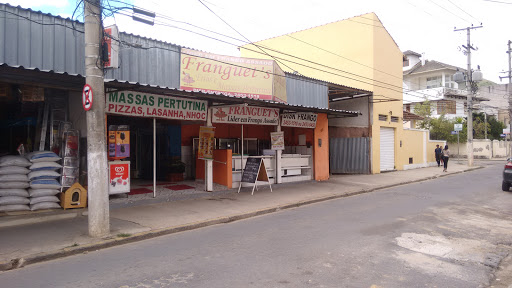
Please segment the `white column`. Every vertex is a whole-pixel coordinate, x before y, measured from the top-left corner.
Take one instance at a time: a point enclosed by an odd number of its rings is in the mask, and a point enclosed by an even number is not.
[[[281,158],[282,154],[282,150],[276,150],[276,156],[275,154],[276,160],[275,170],[274,172],[275,182],[278,183],[282,183],[282,168],[281,170],[282,164]],[[281,132],[281,122],[279,118],[278,123],[278,124],[276,128],[276,132]]]
[[[153,118],[153,196],[155,199],[156,195],[156,183],[157,169],[156,160],[157,162],[156,155],[156,151],[157,147],[156,140],[156,118]]]
[[[205,176],[205,181],[206,191],[208,192],[212,192],[213,190],[213,160],[205,160],[205,167],[206,171]],[[208,107],[207,122],[207,126],[210,127],[212,126],[212,109]]]

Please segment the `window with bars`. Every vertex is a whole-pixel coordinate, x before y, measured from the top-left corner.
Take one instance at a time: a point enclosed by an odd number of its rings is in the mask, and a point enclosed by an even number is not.
[[[387,121],[387,115],[381,114],[379,114],[379,121]]]
[[[456,102],[451,100],[439,100],[441,101],[437,101],[437,114],[456,114]]]
[[[395,116],[391,116],[391,122],[398,123],[399,119],[399,117]]]

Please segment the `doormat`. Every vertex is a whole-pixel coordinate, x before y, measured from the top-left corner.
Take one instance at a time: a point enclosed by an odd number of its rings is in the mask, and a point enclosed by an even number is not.
[[[157,181],[156,186],[166,185],[169,185],[176,184],[175,182],[158,182]],[[137,186],[147,187],[151,187],[154,185],[152,184],[145,184],[143,185],[139,185]]]
[[[151,193],[154,191],[146,188],[134,188],[136,189],[131,189],[129,193],[126,194],[130,195],[143,194],[149,193]]]
[[[196,188],[188,185],[181,184],[179,185],[165,186],[164,188],[176,191],[181,190],[191,189],[195,189]]]

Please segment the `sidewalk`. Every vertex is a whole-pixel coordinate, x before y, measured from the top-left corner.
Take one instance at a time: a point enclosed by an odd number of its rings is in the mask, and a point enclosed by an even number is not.
[[[111,205],[110,215],[111,235],[100,239],[88,237],[87,209],[35,213],[28,215],[11,215],[0,217],[0,271],[12,269],[25,265],[100,249],[182,231],[189,230],[216,224],[225,223],[313,203],[372,191],[394,186],[437,178],[480,168],[481,167],[467,167],[464,162],[457,163],[450,162],[449,172],[442,173],[442,168],[434,167],[384,173],[373,175],[333,175],[329,181],[321,182],[307,182],[273,185],[273,194],[267,186],[263,186],[251,196],[250,188],[243,188],[239,195],[236,189],[208,194],[202,198],[177,201],[161,198],[155,203],[129,201],[128,205]]]

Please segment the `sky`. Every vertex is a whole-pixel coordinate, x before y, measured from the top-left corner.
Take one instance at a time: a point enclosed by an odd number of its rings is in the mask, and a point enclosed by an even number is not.
[[[121,31],[152,38],[195,49],[225,55],[240,56],[237,46],[246,43],[213,33],[220,33],[234,38],[253,42],[325,24],[372,12],[376,14],[402,51],[411,50],[424,55],[424,59],[435,60],[460,67],[467,68],[467,58],[460,50],[467,41],[467,31],[454,32],[454,28],[465,28],[472,25],[479,26],[482,22],[483,28],[473,29],[471,33],[471,43],[477,50],[472,52],[472,66],[480,65],[485,79],[500,83],[499,76],[506,76],[502,71],[508,71],[507,42],[512,39],[512,30],[508,21],[512,12],[512,0],[360,0],[356,1],[338,0],[313,1],[309,0],[267,0],[251,1],[229,0],[133,0],[103,0],[103,4],[115,7],[127,6],[123,2],[157,13],[154,27],[133,20],[125,15],[118,14],[105,20],[106,25],[116,23]],[[9,4],[70,18],[79,1],[75,0],[9,0]],[[207,35],[206,37],[168,26],[178,27]],[[131,16],[131,10],[124,9],[121,13]],[[210,11],[209,8],[232,27],[230,27]],[[74,18],[83,21],[82,10],[79,15]],[[205,31],[191,25],[207,29],[214,32]],[[232,44],[227,44],[211,38],[216,38]],[[509,81],[504,78],[502,84]]]

